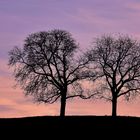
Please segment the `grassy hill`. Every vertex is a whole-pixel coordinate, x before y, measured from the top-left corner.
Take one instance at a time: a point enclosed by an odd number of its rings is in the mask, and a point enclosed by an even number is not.
[[[10,128],[17,129],[36,129],[40,128],[51,129],[60,128],[58,129],[63,129],[71,127],[76,128],[81,128],[83,127],[87,129],[92,127],[97,129],[97,128],[101,129],[102,127],[103,129],[105,128],[109,129],[116,128],[122,129],[127,128],[133,129],[136,128],[140,128],[140,118],[138,117],[133,117],[119,116],[115,118],[114,118],[110,116],[67,116],[64,118],[62,118],[58,116],[39,116],[37,117],[33,117],[15,118],[1,118],[0,121],[0,129],[12,129]]]
[[[56,133],[62,134],[66,134],[69,136],[68,137],[73,135],[75,134],[79,136],[80,135],[87,136],[91,135],[91,134],[95,136],[98,132],[98,136],[105,136],[107,137],[113,134],[119,136],[123,134],[124,135],[129,136],[130,134],[134,136],[139,135],[140,131],[140,118],[138,117],[133,117],[119,116],[115,118],[113,118],[110,116],[66,116],[65,118],[61,118],[57,116],[44,116],[40,117],[33,117],[17,118],[5,119],[1,118],[0,121],[0,132],[14,132],[11,134],[17,134],[17,132],[24,134],[24,137],[27,133],[29,134],[42,136],[43,133],[45,137],[49,135],[54,136],[57,134]],[[53,133],[54,135],[51,134]]]

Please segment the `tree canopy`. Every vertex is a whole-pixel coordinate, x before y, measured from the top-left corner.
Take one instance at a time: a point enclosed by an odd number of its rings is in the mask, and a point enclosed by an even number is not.
[[[117,99],[120,97],[124,96],[126,100],[128,100],[132,97],[137,96],[140,92],[140,43],[134,39],[130,38],[129,36],[121,35],[117,36],[105,35],[103,36],[95,39],[95,41],[92,45],[92,49],[86,54],[91,61],[91,64],[93,71],[91,72],[96,73],[96,78],[98,79],[97,92],[100,93],[100,97],[112,101],[112,116],[116,116],[117,103]],[[92,80],[92,73],[90,77]]]
[[[79,80],[85,79],[81,73],[88,61],[84,61],[80,58],[75,56],[77,49],[78,51],[78,46],[76,42],[72,37],[72,36],[69,32],[62,30],[50,30],[52,31],[34,33],[28,36],[25,41],[23,48],[16,47],[9,52],[9,65],[14,67],[14,75],[16,80],[24,90],[26,95],[32,95],[37,102],[53,103],[60,98],[61,100],[61,106],[60,115],[64,117],[65,113],[66,99],[76,97],[80,97],[85,99],[90,97],[84,96],[82,90]]]

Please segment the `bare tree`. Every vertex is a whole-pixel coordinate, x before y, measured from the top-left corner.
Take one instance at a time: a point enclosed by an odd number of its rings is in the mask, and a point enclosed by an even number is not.
[[[60,98],[61,102],[60,116],[65,116],[66,99],[76,97],[80,97],[84,99],[90,98],[92,96],[84,96],[82,90],[79,80],[84,79],[84,76],[80,74],[82,70],[88,62],[81,59],[78,61],[74,55],[78,47],[75,40],[72,38],[71,34],[66,31],[60,30],[51,30],[53,31],[33,33],[26,38],[25,43],[23,49],[16,47],[9,52],[9,65],[14,67],[14,75],[16,80],[24,90],[26,95],[32,95],[37,102],[54,103]]]
[[[93,46],[92,50],[91,50],[86,54],[91,61],[91,67],[92,65],[94,76],[96,73],[96,77],[98,82],[96,91],[102,95],[99,97],[112,101],[112,116],[117,116],[117,99],[120,97],[125,97],[126,100],[128,100],[132,97],[134,97],[140,93],[140,46],[139,42],[135,40],[130,38],[129,36],[121,35],[117,36],[105,35],[100,38],[95,39],[95,42],[92,44]],[[92,74],[91,72],[90,78],[91,80],[92,78]]]

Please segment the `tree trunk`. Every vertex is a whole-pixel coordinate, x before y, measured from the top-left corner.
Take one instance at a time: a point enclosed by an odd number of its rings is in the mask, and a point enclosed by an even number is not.
[[[112,105],[112,116],[115,117],[117,116],[117,97],[115,96],[113,96]]]
[[[66,92],[62,94],[61,99],[61,104],[60,113],[60,117],[64,117],[65,115],[66,101]]]

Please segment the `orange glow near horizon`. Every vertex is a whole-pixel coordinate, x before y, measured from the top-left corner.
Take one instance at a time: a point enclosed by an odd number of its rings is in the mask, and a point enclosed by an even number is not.
[[[2,81],[0,85],[0,118],[6,118],[34,116],[48,116],[52,115],[54,116],[59,115],[60,106],[59,102],[52,104],[41,104],[33,103],[33,99],[29,97],[25,97],[22,90],[17,87],[18,88],[13,88],[13,87],[15,83],[14,78],[9,75],[10,76],[4,76],[4,75],[0,77],[0,81]],[[76,99],[70,100],[67,100],[66,111],[66,115],[111,115],[111,103],[100,100],[96,100],[92,99],[88,100]],[[140,113],[139,108],[140,102],[136,101],[132,101],[128,103],[119,101],[118,106],[118,115],[135,116],[140,116]],[[4,65],[0,67],[2,68],[3,67],[7,68],[7,66],[3,64]]]

